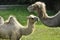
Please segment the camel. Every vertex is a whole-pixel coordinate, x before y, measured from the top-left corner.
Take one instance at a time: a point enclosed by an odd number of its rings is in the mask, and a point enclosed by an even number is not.
[[[7,21],[7,22],[0,26],[0,38],[5,39],[15,40],[19,40],[20,39],[21,40],[22,35],[27,35],[31,34],[34,28],[34,26],[36,22],[38,19],[39,18],[33,15],[29,15],[27,19],[28,19],[27,22],[27,26],[26,27],[20,24],[14,16],[10,16]]]
[[[0,16],[0,25],[4,24],[4,20],[2,16]]]
[[[30,13],[33,13],[35,10],[38,14],[38,16],[42,23],[47,26],[50,27],[59,27],[60,25],[60,11],[53,16],[48,16],[47,12],[46,11],[46,6],[44,2],[35,2],[35,3],[29,6],[27,7],[29,8],[27,8]]]

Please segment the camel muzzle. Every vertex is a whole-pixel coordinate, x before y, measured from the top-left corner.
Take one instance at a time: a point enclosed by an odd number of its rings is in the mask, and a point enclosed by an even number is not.
[[[34,20],[37,21],[38,21],[38,17],[35,17]]]

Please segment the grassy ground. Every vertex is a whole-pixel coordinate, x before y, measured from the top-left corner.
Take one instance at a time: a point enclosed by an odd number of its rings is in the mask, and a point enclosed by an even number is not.
[[[27,36],[24,36],[20,39],[23,40],[60,40],[60,28],[54,28],[48,27],[44,25],[40,22],[37,22],[36,26],[35,24],[35,31],[31,34]],[[27,21],[27,18],[26,17],[31,14],[27,11],[26,7],[14,7],[16,8],[12,8],[8,10],[0,10],[0,16],[3,16],[5,20],[8,19],[9,15],[13,15],[16,16],[17,20],[23,25],[26,25]],[[50,13],[49,11],[48,13]],[[36,15],[35,13],[34,15]]]

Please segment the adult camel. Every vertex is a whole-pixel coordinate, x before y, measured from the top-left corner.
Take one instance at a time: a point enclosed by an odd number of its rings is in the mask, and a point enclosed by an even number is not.
[[[56,27],[60,26],[60,11],[53,16],[48,16],[48,14],[46,12],[46,6],[44,2],[37,2],[29,6],[27,7],[29,8],[27,8],[29,12],[32,12],[37,11],[38,16],[42,23],[50,27]]]

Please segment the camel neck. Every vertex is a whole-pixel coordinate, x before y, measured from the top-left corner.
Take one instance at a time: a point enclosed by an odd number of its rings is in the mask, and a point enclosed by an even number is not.
[[[38,16],[41,18],[49,18],[47,17],[48,15],[46,13],[46,8],[42,6],[41,10],[39,7],[37,8]]]
[[[40,19],[43,24],[47,25],[47,26],[52,26],[55,27],[55,26],[58,26],[58,23],[57,23],[58,21],[57,21],[57,17],[56,16],[53,16],[51,17],[51,16],[49,17],[46,12],[46,10],[45,7],[42,6],[42,8],[40,9],[40,8],[37,8],[38,15]],[[58,14],[59,14],[59,13]],[[58,15],[59,16],[59,15]]]
[[[27,25],[27,29],[29,29],[32,28],[30,29],[34,28],[34,22],[32,22],[28,20]]]
[[[22,29],[23,30],[22,33],[24,35],[28,35],[32,33],[34,27],[34,23],[33,23],[28,20],[27,25],[28,26]]]
[[[41,18],[48,19],[46,18],[51,19],[52,19],[59,15],[60,13],[60,11],[54,15],[52,16],[48,16],[47,12],[46,11],[46,7],[44,6],[43,5],[40,9],[39,7],[37,8],[38,16]]]

